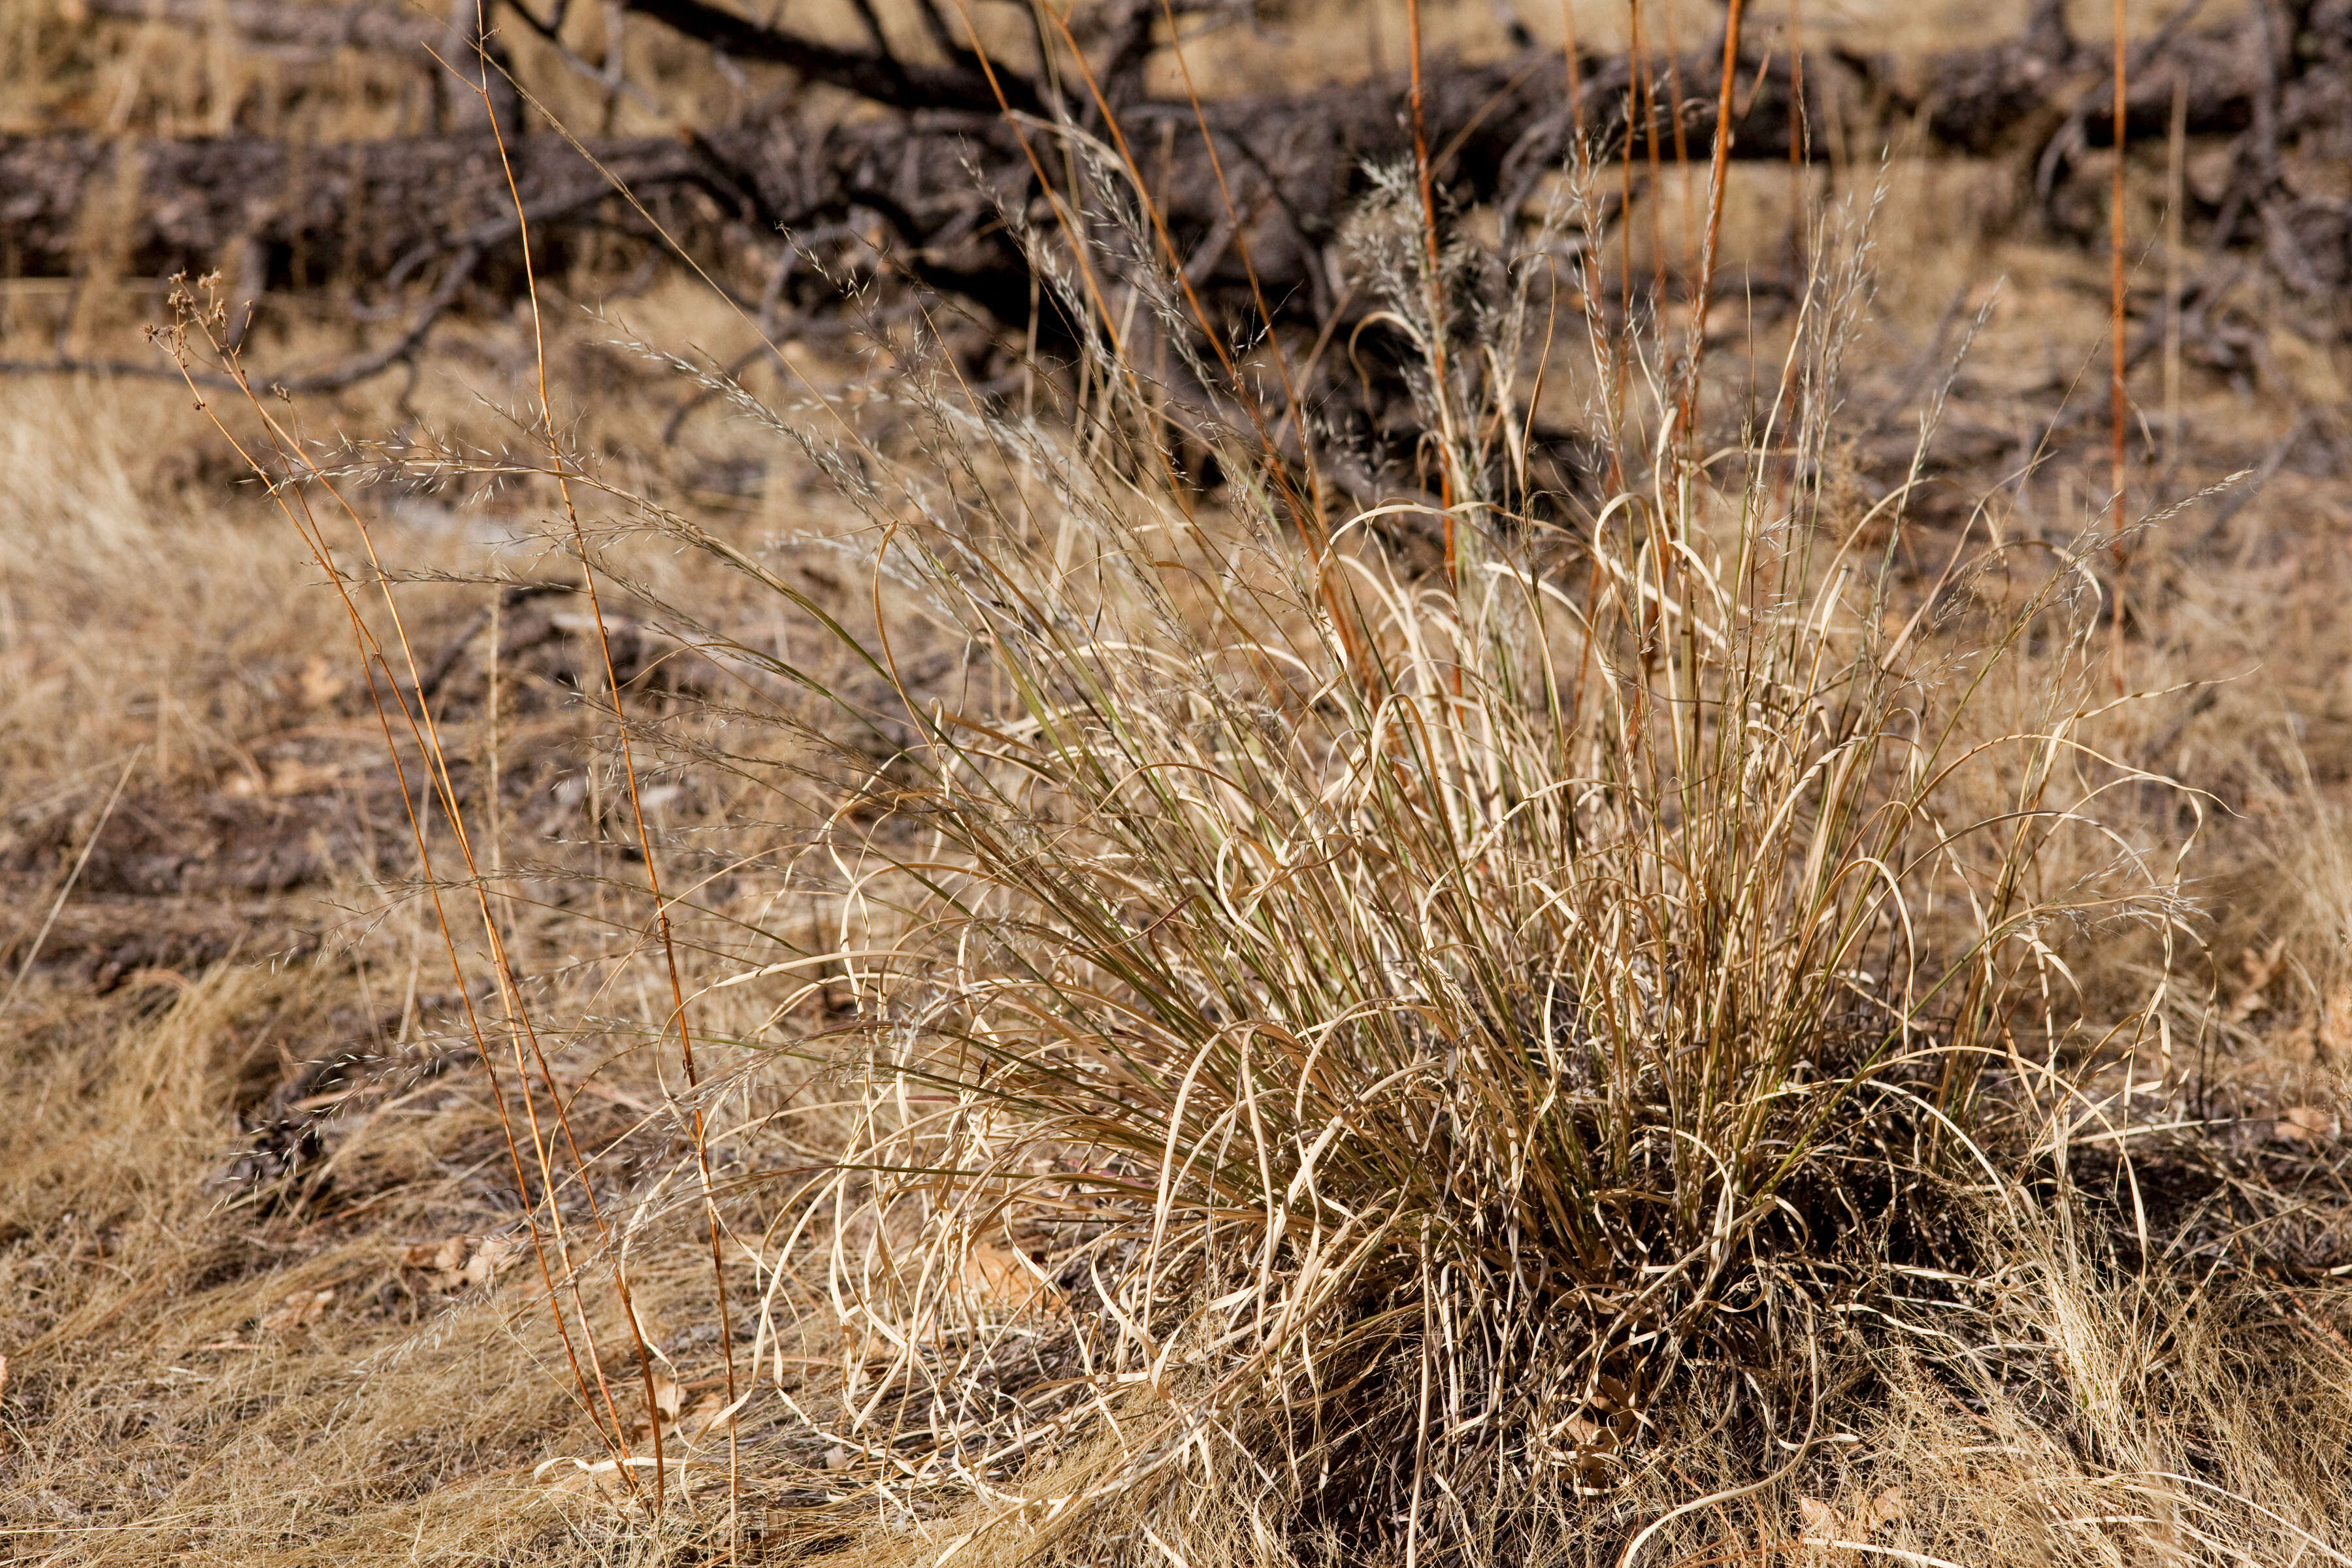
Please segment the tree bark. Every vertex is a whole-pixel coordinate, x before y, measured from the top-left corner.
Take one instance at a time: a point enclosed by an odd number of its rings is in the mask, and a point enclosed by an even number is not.
[[[644,226],[612,190],[619,180],[692,244],[726,226],[771,245],[779,228],[804,235],[863,213],[884,222],[893,265],[969,299],[1010,328],[1026,329],[1035,281],[1000,219],[1009,211],[1051,227],[1038,178],[1060,181],[1066,163],[1038,118],[1001,114],[971,55],[929,66],[898,60],[879,34],[871,51],[810,43],[692,0],[628,0],[634,9],[745,58],[771,58],[903,111],[828,123],[791,112],[703,132],[591,142],[600,171],[558,134],[530,133],[509,141],[533,234],[552,246],[588,226]],[[276,289],[341,277],[387,302],[425,292],[462,255],[473,287],[507,277],[516,225],[495,142],[485,130],[390,142],[298,147],[258,139],[112,143],[80,133],[0,137],[0,262],[22,275],[68,275],[79,267],[76,235],[104,226],[131,271],[154,277],[232,265]],[[1192,284],[1226,324],[1249,323],[1262,296],[1283,321],[1327,330],[1340,314],[1341,228],[1367,187],[1366,169],[1411,157],[1402,80],[1188,104],[1139,94],[1151,4],[1118,0],[1095,35],[1115,116]],[[2352,130],[2352,0],[2313,0],[2282,31],[2298,42],[2286,72],[2259,26],[2169,36],[2133,78],[2124,136],[2163,136],[2182,82],[2190,136],[2238,138],[2241,188],[2213,204],[2222,234],[2265,246],[2296,288],[2322,293],[2352,285],[2352,206],[2294,190],[2293,169],[2336,154]],[[2015,159],[2052,185],[2074,153],[2115,137],[2102,50],[2082,48],[2046,14],[2024,37],[1908,63],[1852,54],[1807,59],[1805,111],[1795,113],[1785,58],[1747,62],[1736,89],[1731,156],[1785,161],[1793,134],[1822,143],[1832,113],[1847,146],[1875,149],[1912,124],[1934,149]],[[1577,132],[1603,161],[1633,149],[1635,177],[1645,174],[1649,127],[1628,123],[1634,71],[1627,59],[1585,58],[1573,106],[1560,55],[1532,49],[1490,64],[1436,63],[1426,74],[1424,112],[1439,184],[1455,203],[1518,211],[1568,156]],[[267,0],[87,0],[98,10],[192,23],[218,16],[281,44],[407,48],[457,35],[432,19],[362,5],[338,9]],[[1082,100],[1059,110],[1103,142],[1100,108]],[[1009,101],[1042,101],[1042,89],[996,65]],[[1695,97],[1683,112],[1711,132],[1713,104]],[[1708,83],[1713,68],[1694,56],[1681,79]],[[1127,242],[1156,249],[1157,232],[1143,227]]]
[[[69,272],[77,215],[117,187],[121,159],[138,161],[132,266],[148,274],[211,266],[234,244],[257,237],[284,258],[297,252],[375,276],[417,249],[491,220],[508,198],[486,132],[302,148],[256,138],[133,143],[70,133],[0,136],[0,232],[22,276]],[[960,91],[941,91],[959,110],[913,110],[906,119],[824,129],[784,118],[682,138],[606,140],[591,151],[632,185],[698,184],[752,217],[803,226],[860,193],[882,196],[905,244],[953,229],[979,199],[959,150],[972,145],[985,174],[1017,186],[1030,178],[1017,135]],[[1129,102],[1118,117],[1156,185],[1164,144],[1171,220],[1192,241],[1231,228],[1200,134],[1205,121],[1244,208],[1256,208],[1251,253],[1265,282],[1305,283],[1302,252],[1328,238],[1362,187],[1363,165],[1409,157],[1402,81],[1208,103]],[[2073,120],[2090,146],[2112,137],[2100,85],[2078,50],[2054,58],[2023,41],[1945,54],[1912,67],[1855,56],[1808,63],[1809,119],[1816,145],[1833,104],[1851,144],[1868,147],[1913,117],[1936,146],[1979,156],[2048,139]],[[1554,52],[1533,50],[1489,65],[1441,65],[1429,72],[1426,111],[1441,183],[1463,204],[1525,198],[1568,152],[1564,62]],[[2189,135],[2237,134],[2253,123],[2263,75],[2236,31],[2184,36],[2132,89],[2127,137],[2164,135],[2177,73],[2188,79]],[[229,18],[269,39],[404,47],[457,37],[454,29],[404,15],[248,0],[229,0]],[[1734,158],[1785,160],[1793,122],[1786,63],[1774,58],[1741,80],[1731,151]],[[528,200],[591,195],[604,181],[558,137],[540,133],[513,142]],[[1632,70],[1623,59],[1588,59],[1580,75],[1585,134],[1604,158],[1622,149]],[[213,16],[214,0],[94,0],[99,8],[191,22]],[[842,63],[854,52],[834,49],[821,75],[892,102],[899,87]],[[2341,83],[2291,120],[2317,121],[2342,100]],[[702,0],[641,0],[649,16]],[[1210,273],[1239,279],[1238,258],[1228,255]],[[1696,98],[1685,110],[1695,121],[1712,112]],[[1708,79],[1696,58],[1684,79]],[[919,99],[936,83],[912,77]]]

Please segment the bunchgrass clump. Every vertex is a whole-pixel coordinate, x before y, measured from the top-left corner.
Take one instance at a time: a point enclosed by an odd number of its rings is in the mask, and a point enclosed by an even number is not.
[[[759,1552],[856,1562],[1706,1563],[1834,1552],[1911,1562],[2337,1561],[2352,1389],[2329,1262],[2257,1279],[2246,1237],[2340,1225],[2307,1175],[2268,1186],[2201,1128],[2182,1054],[2214,1015],[2173,978],[2196,795],[2137,765],[2107,735],[2128,694],[2104,531],[2057,542],[1990,507],[1935,538],[1906,515],[1923,468],[1874,493],[1851,460],[1839,385],[1869,300],[1868,218],[1817,237],[1811,279],[1748,401],[1599,276],[1601,217],[1580,155],[1546,223],[1483,246],[1437,212],[1427,170],[1378,174],[1354,225],[1350,297],[1375,300],[1343,346],[1374,404],[1411,402],[1409,454],[1339,450],[1291,355],[1334,348],[1201,321],[1133,164],[1066,124],[1070,194],[1007,213],[1076,353],[971,384],[991,356],[874,315],[872,374],[783,405],[672,358],[827,481],[803,532],[765,544],[608,481],[567,445],[543,377],[520,458],[423,436],[331,468],[256,395],[256,463],[343,598],[409,809],[422,896],[481,1068],[538,1288],[521,1299],[577,1418],[531,1483],[583,1523],[580,1549],[632,1562]],[[551,550],[587,568],[572,681],[609,745],[580,862],[475,855],[476,775],[454,763],[384,556],[340,483],[401,475],[538,487]],[[574,935],[606,957],[575,1017],[509,956],[526,907],[566,969]],[[579,1097],[633,1058],[632,1131],[583,1140]],[[173,353],[239,375],[219,310],[184,295]],[[686,1230],[711,1319],[672,1333]],[[1583,434],[1573,460],[1535,434],[1549,386]],[[740,575],[719,587],[635,546],[698,550]],[[686,822],[658,813],[718,779],[740,788]],[[625,660],[605,607],[629,598]]]
[[[1221,400],[1184,407],[1133,323],[1154,319],[1204,385],[1217,382],[1116,182],[1103,178],[1094,238],[1031,241],[1087,337],[1056,415],[1019,416],[964,387],[948,362],[904,360],[886,396],[770,409],[723,378],[711,384],[829,473],[867,531],[824,542],[866,562],[875,620],[853,629],[751,555],[652,505],[636,521],[721,554],[813,616],[847,681],[701,625],[690,641],[818,699],[797,727],[810,778],[841,793],[785,890],[836,910],[840,947],[778,958],[779,1013],[845,986],[855,1016],[806,1037],[851,1104],[837,1162],[797,1188],[770,1249],[806,1342],[840,1347],[838,1397],[803,1414],[890,1529],[1036,1551],[1499,1562],[1642,1542],[1646,1500],[1745,1492],[1849,1444],[1855,1313],[1934,1313],[2068,1115],[2073,1066],[2133,1058],[2150,1024],[2144,1001],[2090,1022],[2060,953],[2074,932],[2176,921],[2175,868],[2089,809],[2116,784],[2151,782],[2097,752],[2093,560],[1988,543],[1927,582],[1896,569],[1907,489],[1864,505],[1836,485],[1837,366],[1868,299],[1865,244],[1825,247],[1778,386],[1721,453],[1688,438],[1696,368],[1651,363],[1594,311],[1596,426],[1618,432],[1589,497],[1538,496],[1528,482],[1533,267],[1436,243],[1405,179],[1383,182],[1359,252],[1418,401],[1437,491],[1349,511],[1317,479],[1310,420],[1257,404],[1280,345],[1232,345]],[[1092,310],[1079,274],[1130,279],[1127,332]],[[1408,573],[1397,544],[1416,531],[1443,539],[1443,571]],[[1204,449],[1226,481],[1213,500],[1187,486]]]

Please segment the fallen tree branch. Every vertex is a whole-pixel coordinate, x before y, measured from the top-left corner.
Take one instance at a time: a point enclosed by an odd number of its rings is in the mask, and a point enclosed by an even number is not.
[[[166,23],[197,31],[224,26],[251,46],[326,57],[343,47],[376,52],[424,54],[429,47],[446,57],[467,47],[460,30],[422,13],[363,0],[342,5],[302,4],[290,0],[79,0],[79,7],[89,16],[124,21]]]
[[[724,53],[735,62],[776,64],[879,103],[903,109],[944,108],[993,110],[997,104],[985,76],[962,50],[946,67],[904,61],[892,52],[847,48],[750,19],[705,0],[625,0],[623,8]],[[459,64],[470,57],[473,43],[462,31],[424,14],[363,0],[346,5],[318,5],[285,0],[79,0],[90,15],[123,21],[159,21],[199,31],[223,26],[253,45],[324,58],[341,48],[428,56]],[[1043,107],[1027,78],[998,68],[1016,107],[1034,111]],[[552,30],[525,11],[535,31]]]
[[[480,144],[447,138],[400,142],[397,153],[322,147],[303,154],[237,139],[150,146],[142,177],[139,269],[205,266],[248,230],[317,258],[346,258],[365,275],[382,247],[366,232],[403,205],[436,206],[450,192],[462,210],[479,211],[492,161]],[[824,205],[779,188],[866,185],[920,213],[904,181],[871,177],[891,163],[919,164],[919,185],[962,183],[959,148],[997,117],[998,99],[968,51],[936,66],[901,58],[875,27],[876,48],[852,49],[758,24],[708,0],[626,0],[626,8],[744,61],[769,61],[909,114],[877,134],[843,136],[782,123],[700,133],[780,220]],[[2076,149],[2113,142],[2112,112],[2096,110],[2101,51],[2082,48],[2045,15],[2021,38],[1906,62],[1849,52],[1811,62],[1809,114],[1843,113],[1850,145],[1884,144],[1899,123],[1916,123],[1934,146],[1982,157],[2022,145],[2047,184]],[[1402,156],[1403,82],[1390,81],[1211,102],[1205,114],[1220,151],[1256,177],[1244,202],[1271,208],[1247,226],[1293,229],[1272,244],[1313,243],[1335,229],[1365,165]],[[2277,141],[2352,121],[2352,73],[2307,70],[2285,84],[2244,26],[2168,35],[2132,80],[2125,138],[2167,135],[2176,81],[2185,85],[2187,134],[2237,136],[2263,119],[2266,144],[2247,160],[2275,173]],[[1441,177],[1464,203],[1524,200],[1566,156],[1570,131],[1556,53],[1532,49],[1491,65],[1433,65],[1425,104],[1433,143],[1447,153]],[[204,27],[226,23],[256,40],[320,48],[446,49],[463,43],[446,25],[372,3],[324,7],[285,0],[84,0],[97,14]],[[0,138],[0,226],[26,276],[69,271],[72,218],[116,155],[96,138]],[[1195,240],[1233,224],[1192,132],[1191,104],[1113,96],[1122,120],[1147,134],[1175,120],[1169,216]],[[1749,61],[1727,151],[1734,159],[1784,159],[1795,122],[1786,59]],[[1581,62],[1587,133],[1602,151],[1622,143],[1634,95],[1632,62],[1594,57]],[[675,143],[648,139],[600,144],[597,156],[633,181],[677,177]],[[1130,77],[1149,47],[1150,0],[1118,0],[1100,31]],[[2301,237],[2312,220],[2257,193],[2247,201],[2272,229]],[[1028,79],[998,63],[994,76],[1016,113],[1044,112]],[[826,167],[786,169],[766,160],[806,156],[812,139],[823,141]],[[1018,171],[1018,145],[987,135],[995,167]],[[1682,64],[1683,80],[1709,80],[1712,68],[1697,57]],[[562,153],[529,138],[526,161],[562,161]],[[2299,268],[2318,283],[2343,282],[2324,264]],[[1245,233],[1249,252],[1265,265],[1260,232]],[[421,237],[408,232],[389,247],[406,255]],[[939,22],[935,48],[961,48]]]
[[[935,7],[922,8],[939,65],[903,58],[874,19],[868,50],[799,38],[701,0],[627,0],[629,8],[745,59],[774,61],[902,111],[826,122],[792,112],[677,136],[598,140],[587,150],[691,249],[728,233],[771,245],[776,229],[837,234],[843,252],[966,299],[1011,332],[1026,332],[1040,290],[1004,217],[1052,226],[1037,180],[1066,178],[1061,159],[1033,163],[1022,139],[1056,134],[1024,77],[998,68],[1017,113],[1009,120]],[[2058,174],[2080,148],[2168,132],[2178,82],[2189,135],[2237,139],[2240,173],[2213,227],[2216,247],[2243,230],[2304,291],[2352,287],[2352,206],[2294,190],[2282,146],[2323,157],[2352,131],[2352,7],[2331,22],[2307,0],[2286,31],[2302,51],[2282,62],[2262,22],[2195,32],[2178,23],[2147,48],[2119,128],[2099,100],[2104,52],[2079,47],[2047,4],[2021,37],[1907,63],[1851,53],[1806,60],[1807,114],[1798,115],[1786,57],[1744,61],[1724,155],[1784,161],[1792,139],[1833,112],[1847,145],[1882,145],[1905,123],[1944,150],[2011,159],[2022,190],[2058,147]],[[493,141],[487,132],[299,149],[257,138],[122,144],[83,134],[0,137],[0,241],[22,275],[73,275],[80,215],[110,199],[124,213],[129,269],[152,277],[230,265],[278,290],[340,275],[374,291],[371,315],[407,317],[402,338],[354,363],[381,369],[414,351],[414,333],[460,306],[446,289],[502,288],[518,229]],[[1093,14],[1108,100],[1133,146],[1162,148],[1150,171],[1098,171],[1108,184],[1063,209],[1102,213],[1148,183],[1184,273],[1219,331],[1298,330],[1318,344],[1347,341],[1372,301],[1347,298],[1343,227],[1366,189],[1366,171],[1410,155],[1402,79],[1189,104],[1139,94],[1153,0],[1116,0]],[[1568,160],[1578,133],[1603,156],[1652,130],[1628,117],[1664,94],[1636,89],[1633,61],[1595,56],[1582,59],[1575,123],[1557,53],[1531,48],[1491,64],[1434,63],[1425,74],[1423,110],[1440,184],[1456,204],[1518,214]],[[368,4],[330,8],[278,0],[85,0],[100,14],[246,28],[252,36],[307,47],[421,47],[446,27]],[[522,207],[550,247],[597,226],[636,225],[604,177],[560,135],[509,137]],[[430,301],[407,299],[404,286],[421,268],[457,255]],[[802,315],[828,308],[822,278],[804,271],[793,304]],[[1709,81],[1715,68],[1694,56],[1682,79]],[[1076,324],[1041,321],[1046,349]],[[1711,123],[1714,105],[1695,100],[1679,111]],[[887,258],[867,248],[878,220]]]

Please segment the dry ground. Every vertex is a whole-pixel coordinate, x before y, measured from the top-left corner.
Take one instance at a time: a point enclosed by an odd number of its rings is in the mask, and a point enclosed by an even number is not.
[[[556,1341],[520,1221],[501,1100],[466,1016],[491,1001],[470,893],[424,884],[402,793],[339,596],[212,419],[169,380],[22,378],[0,388],[0,1558],[37,1563],[650,1561],[687,1539],[614,1514],[574,1460],[600,1458],[566,1354],[588,1354],[620,1407],[640,1411],[646,1368],[608,1287],[588,1300],[594,1353]],[[2352,1034],[2352,637],[2342,563],[2352,540],[2352,357],[2249,278],[2230,308],[2242,354],[2134,380],[2157,458],[2138,467],[2134,507],[2151,513],[2238,469],[2259,477],[2166,518],[2137,552],[2128,658],[2137,685],[2182,689],[2129,721],[2137,761],[2213,794],[2195,860],[2204,946],[2179,963],[2209,1027],[2179,1044],[2179,1070],[2227,1140],[2345,1172],[2340,1130]],[[723,1334],[749,1348],[759,1274],[731,1266],[735,1321],[718,1321],[699,1238],[661,980],[576,564],[537,535],[552,497],[530,482],[436,489],[358,474],[349,489],[396,570],[402,604],[529,1007],[545,1025],[545,1110],[561,1102],[609,1176],[601,1218],[567,1195],[572,1225],[626,1240],[643,1340],[707,1489],[725,1489],[725,1454],[690,1419],[726,1377]],[[1964,321],[1994,300],[1958,384],[1916,552],[1930,573],[1979,495],[2000,493],[2000,527],[2064,537],[2097,510],[2102,477],[2104,260],[2019,237],[2002,209],[2002,171],[1895,161],[1877,232],[1880,301],[1854,358],[1853,484],[1882,483]],[[710,529],[771,555],[815,600],[856,615],[862,583],[800,536],[836,526],[839,508],[777,441],[710,405],[668,427],[683,393],[583,312],[601,302],[646,341],[731,359],[747,330],[682,279],[642,287],[585,270],[550,297],[554,396],[580,447]],[[829,911],[796,897],[777,847],[812,801],[671,750],[644,777],[666,867],[711,910],[684,928],[689,983],[719,974],[768,930],[818,941]],[[508,451],[527,438],[535,365],[524,321],[475,318],[453,326],[422,367],[296,411],[323,451],[349,434],[415,458],[436,442]],[[777,1176],[818,1155],[824,1089],[759,1040],[760,1009],[740,990],[708,1002],[706,1072],[732,1074],[756,1132],[719,1149],[728,1174]],[[163,313],[152,281],[124,279],[73,298],[1,281],[0,358],[70,332],[129,353],[135,324]],[[732,701],[636,607],[608,604],[637,717],[708,726],[672,698]],[[740,1461],[755,1506],[792,1503],[829,1464],[765,1405],[746,1415]],[[152,117],[172,89],[145,35],[121,34],[74,89]],[[646,579],[745,629],[766,614],[713,571],[618,537]],[[1786,231],[1786,184],[1752,175],[1730,205],[1737,245],[1769,254]],[[256,352],[289,358],[331,344],[336,328],[289,302]],[[2315,1284],[2309,1310],[2329,1336],[2352,1321],[2336,1288]],[[1727,360],[1773,331],[1767,311],[1723,328]],[[756,1238],[763,1190],[749,1186],[730,1212]],[[2161,172],[2147,170],[2141,233],[2156,234]],[[56,110],[14,74],[16,113]],[[784,760],[773,737],[740,742],[744,758]],[[254,420],[230,400],[217,411],[243,437]]]

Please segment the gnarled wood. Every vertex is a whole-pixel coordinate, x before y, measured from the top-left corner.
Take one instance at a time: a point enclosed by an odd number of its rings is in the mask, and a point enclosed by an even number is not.
[[[599,169],[560,136],[541,132],[509,141],[525,207],[543,242],[596,225],[644,227],[612,188],[624,183],[690,244],[728,226],[772,245],[775,231],[833,228],[860,211],[884,221],[894,266],[965,297],[1010,327],[1025,329],[1035,295],[1026,262],[998,220],[1009,209],[1052,226],[1037,180],[1064,178],[1048,115],[1001,113],[978,62],[938,23],[934,66],[900,60],[877,25],[870,50],[820,44],[751,22],[706,0],[628,0],[632,9],[747,58],[767,58],[898,109],[894,114],[827,123],[798,112],[668,138],[613,139],[589,145]],[[229,264],[276,289],[337,276],[363,283],[387,311],[410,308],[464,256],[474,288],[496,285],[518,229],[494,140],[486,131],[385,142],[305,147],[254,139],[111,143],[80,134],[0,137],[0,252],[21,275],[71,273],[79,230],[107,226],[132,270],[153,276]],[[1090,31],[1119,129],[1140,158],[1185,271],[1223,329],[1248,324],[1262,296],[1285,323],[1321,331],[1368,306],[1337,297],[1340,230],[1375,166],[1410,157],[1402,79],[1189,105],[1142,97],[1139,66],[1150,47],[1148,0],[1113,0]],[[2286,55],[2261,22],[2161,37],[2133,78],[2125,137],[2164,135],[2179,85],[2190,135],[2236,137],[2240,172],[2230,194],[2209,205],[2220,244],[2252,237],[2294,286],[2315,295],[2352,285],[2352,207],[2295,188],[2294,169],[2352,153],[2352,0],[2310,0],[2279,23],[2296,44]],[[2103,50],[2078,46],[2047,6],[2025,37],[1909,63],[1849,54],[1807,60],[1808,105],[1795,114],[1785,58],[1746,62],[1736,90],[1731,156],[1782,160],[1805,126],[1819,143],[1832,112],[1848,146],[1878,147],[1908,123],[1937,145],[1976,155],[2011,153],[2051,191],[2079,150],[2115,137]],[[1635,142],[1635,177],[1645,174],[1649,126],[1630,125],[1634,71],[1626,59],[1583,59],[1573,102],[1564,59],[1533,48],[1494,63],[1438,62],[1426,74],[1425,115],[1440,182],[1455,202],[1516,210],[1569,155],[1577,129],[1604,159]],[[271,0],[86,0],[97,9],[193,24],[219,18],[282,43],[415,48],[456,36],[437,23],[363,5],[325,8]],[[1043,103],[1043,89],[1001,63],[996,82],[1016,110]],[[1081,100],[1061,110],[1100,140],[1103,106]],[[1683,112],[1711,130],[1712,104],[1694,98]],[[1694,56],[1681,79],[1707,83],[1713,68]]]

